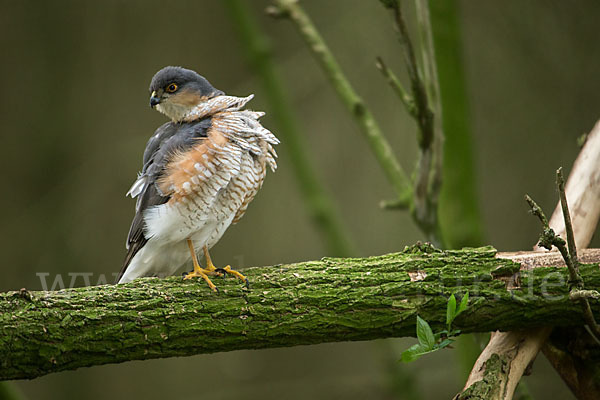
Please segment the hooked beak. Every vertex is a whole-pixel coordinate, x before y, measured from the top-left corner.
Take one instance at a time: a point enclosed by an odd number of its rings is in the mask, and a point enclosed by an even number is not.
[[[158,97],[156,91],[153,91],[151,95],[150,102],[150,107],[153,108],[161,102],[161,98]]]

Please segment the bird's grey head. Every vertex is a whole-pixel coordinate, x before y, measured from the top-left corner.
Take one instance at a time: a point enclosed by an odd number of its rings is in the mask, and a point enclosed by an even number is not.
[[[223,92],[216,89],[203,77],[194,71],[180,67],[168,66],[158,71],[152,79],[150,86],[151,97],[150,98],[150,106],[169,117],[173,122],[180,122],[194,107],[210,98],[223,94]]]

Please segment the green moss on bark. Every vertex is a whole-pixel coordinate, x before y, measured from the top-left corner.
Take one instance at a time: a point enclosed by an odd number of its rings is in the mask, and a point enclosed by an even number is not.
[[[87,366],[136,360],[246,349],[255,349],[339,341],[363,340],[414,335],[416,314],[429,321],[434,329],[444,329],[446,302],[449,294],[470,291],[470,307],[456,319],[455,326],[465,332],[522,329],[547,325],[565,326],[582,324],[580,306],[568,300],[566,268],[539,268],[519,272],[520,265],[508,260],[495,258],[495,250],[490,247],[452,251],[443,251],[422,245],[410,247],[402,252],[367,258],[325,258],[321,260],[279,266],[250,268],[244,271],[252,284],[250,290],[234,279],[215,279],[220,290],[218,294],[212,293],[203,281],[184,281],[176,277],[164,279],[146,278],[122,285],[108,285],[47,292],[11,292],[0,294],[0,379],[31,378],[54,372]],[[580,267],[588,288],[600,288],[600,273],[596,264]]]
[[[456,397],[456,400],[480,400],[501,399],[505,386],[505,382],[502,382],[502,378],[506,376],[506,368],[508,368],[508,363],[497,354],[493,354],[485,363],[485,373],[483,379],[476,382],[463,392]]]

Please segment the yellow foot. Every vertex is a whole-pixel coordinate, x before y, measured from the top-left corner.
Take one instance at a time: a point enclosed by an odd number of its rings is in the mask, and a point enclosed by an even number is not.
[[[220,274],[224,276],[228,274],[235,276],[239,279],[243,281],[248,288],[249,286],[249,281],[244,275],[239,272],[232,269],[230,264],[223,268],[216,268],[213,263],[208,250],[207,246],[204,246],[203,249],[206,261],[206,267],[205,271],[210,275]]]
[[[211,271],[202,269],[203,268],[196,269],[195,267],[194,271],[188,273],[184,275],[183,279],[186,280],[198,277],[200,277],[204,279],[208,285],[214,292],[218,292],[218,288],[214,285],[210,279],[207,274],[215,274]]]
[[[200,277],[204,279],[208,285],[214,292],[218,292],[217,287],[213,284],[208,275],[215,275],[214,269],[215,270],[214,266],[211,268],[203,269],[198,262],[197,258],[192,241],[189,239],[187,239],[187,243],[191,254],[194,268],[192,272],[185,274],[183,278],[185,280],[191,279],[196,277]]]
[[[244,275],[237,271],[232,269],[229,264],[225,267],[223,268],[217,268],[216,267],[215,272],[220,273],[222,273],[224,277],[227,273],[234,276],[241,280],[245,283],[246,287],[249,287],[249,282],[247,278]]]

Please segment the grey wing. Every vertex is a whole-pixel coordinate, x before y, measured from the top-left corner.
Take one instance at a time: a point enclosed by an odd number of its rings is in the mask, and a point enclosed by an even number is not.
[[[157,129],[153,135],[148,141],[143,156],[143,169],[134,183],[129,190],[126,195],[135,198],[143,191],[146,185],[148,178],[147,169],[154,164],[153,159],[157,152],[162,147],[160,146],[173,136],[177,132],[175,124],[170,122],[164,124]]]
[[[206,136],[206,132],[210,126],[210,118],[196,122],[183,124],[167,123],[158,128],[147,144],[143,159],[144,163],[142,171],[127,194],[137,198],[135,214],[127,238],[126,247],[128,251],[121,271],[117,278],[117,282],[124,273],[133,258],[148,241],[144,233],[144,211],[153,206],[164,204],[169,200],[170,196],[162,194],[155,184],[161,177],[172,154],[177,151],[185,151],[196,143],[195,139]]]
[[[143,211],[152,206],[164,204],[169,200],[170,196],[161,196],[153,183],[146,185],[136,204],[136,213],[133,219],[129,232],[126,245],[128,251],[121,271],[117,277],[117,283],[126,270],[133,258],[144,246],[148,240],[144,234],[144,226]]]

